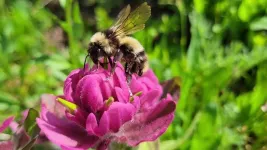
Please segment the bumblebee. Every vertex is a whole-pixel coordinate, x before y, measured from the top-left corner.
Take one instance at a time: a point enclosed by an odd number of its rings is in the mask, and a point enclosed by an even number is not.
[[[130,83],[131,79],[133,73],[136,73],[141,76],[148,66],[147,59],[144,49],[140,42],[132,37],[128,36],[145,28],[145,23],[151,15],[151,9],[149,5],[145,2],[132,11],[130,5],[128,5],[123,9],[120,12],[114,25],[108,29],[102,32],[97,32],[91,37],[88,50],[87,49],[88,54],[86,58],[89,56],[95,64],[99,67],[99,65],[104,66],[104,62],[100,62],[101,57],[107,60],[111,67],[111,74],[113,74],[118,61],[125,61],[125,71],[127,78],[127,82]]]

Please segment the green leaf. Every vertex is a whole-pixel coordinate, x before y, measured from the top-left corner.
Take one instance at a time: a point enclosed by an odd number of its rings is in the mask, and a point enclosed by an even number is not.
[[[142,143],[138,146],[138,150],[152,150],[150,149],[154,150],[161,149],[159,147],[160,143],[159,140],[155,140],[157,141],[150,142],[146,142]]]
[[[74,8],[73,13],[73,18],[75,23],[82,24],[82,21],[80,11],[79,5],[77,1],[74,3],[74,7],[73,10]]]
[[[112,25],[113,21],[109,18],[108,13],[104,8],[98,7],[95,10],[95,12],[97,20],[96,19],[97,23],[97,29],[100,30],[104,30],[108,28]]]
[[[8,93],[1,91],[0,92],[0,102],[10,104],[18,104],[19,103],[16,98],[11,95]]]
[[[59,0],[60,6],[63,8],[65,8],[66,4],[66,1],[68,0]]]
[[[250,24],[250,29],[255,31],[262,30],[267,30],[267,16],[266,16],[264,17],[263,17],[254,21]]]
[[[30,108],[28,112],[28,114],[25,120],[24,124],[24,128],[27,133],[32,137],[34,138],[34,137],[38,135],[40,131],[39,127],[38,127],[36,122],[36,118],[40,116],[39,115],[38,111],[32,108]]]
[[[160,142],[160,148],[158,149],[163,150],[175,150],[176,149],[177,141],[178,140],[168,140],[166,141]]]

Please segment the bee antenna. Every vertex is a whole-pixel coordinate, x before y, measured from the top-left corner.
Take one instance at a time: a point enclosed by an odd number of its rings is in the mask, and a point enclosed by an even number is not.
[[[91,54],[87,54],[84,61],[84,65],[83,69],[85,72],[85,70],[87,59],[90,55]]]

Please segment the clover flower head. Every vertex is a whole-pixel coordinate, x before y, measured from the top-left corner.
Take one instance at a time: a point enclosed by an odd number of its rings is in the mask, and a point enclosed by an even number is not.
[[[165,98],[161,99],[162,89],[157,79],[152,70],[147,71],[142,77],[134,76],[129,86],[126,81],[123,67],[119,63],[112,77],[108,81],[109,71],[101,68],[96,71],[91,71],[87,69],[77,69],[72,71],[68,76],[64,84],[64,95],[60,96],[49,95],[47,94],[42,96],[42,103],[41,116],[36,120],[39,126],[49,140],[65,149],[86,149],[90,148],[103,149],[107,149],[110,142],[120,143],[124,143],[130,146],[135,146],[144,141],[152,141],[157,139],[160,135],[164,133],[174,118],[175,103],[170,95]],[[134,95],[132,97],[129,93],[129,87]]]

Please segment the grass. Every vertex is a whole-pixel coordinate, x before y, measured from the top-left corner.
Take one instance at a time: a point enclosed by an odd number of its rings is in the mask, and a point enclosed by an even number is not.
[[[176,86],[180,86],[180,90],[175,119],[167,131],[155,145],[159,144],[160,149],[172,150],[179,149],[223,149],[266,149],[267,138],[265,134],[267,130],[266,126],[267,114],[260,108],[266,103],[267,95],[267,37],[266,33],[267,11],[267,2],[263,0],[254,1],[246,0],[226,0],[214,1],[210,0],[174,1],[161,0],[157,2],[151,2],[152,8],[152,15],[144,30],[133,35],[143,44],[149,57],[149,63],[161,82],[178,76],[180,80]],[[18,0],[10,1],[5,0],[0,2],[0,120],[15,114],[19,117],[20,112],[26,108],[38,106],[40,95],[44,93],[62,94],[62,84],[70,70],[82,66],[88,42],[94,32],[108,28],[112,23],[118,11],[127,2],[121,1],[114,3],[110,1],[91,2],[68,0],[61,0],[60,4],[55,1],[45,4],[41,1],[22,1]],[[152,143],[140,145],[140,149],[149,149]],[[140,4],[133,1],[133,5]]]

